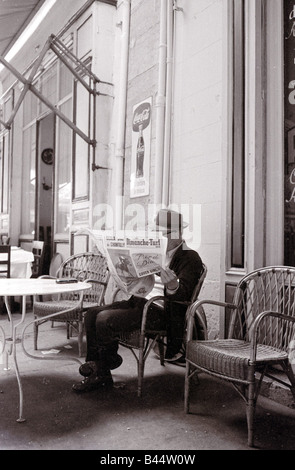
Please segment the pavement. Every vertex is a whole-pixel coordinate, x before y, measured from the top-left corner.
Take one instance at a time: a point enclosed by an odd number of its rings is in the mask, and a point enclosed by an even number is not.
[[[264,396],[260,397],[257,404],[255,427],[255,448],[247,447],[247,427],[244,401],[230,385],[203,374],[198,385],[194,384],[191,395],[191,409],[189,414],[185,414],[183,404],[184,368],[170,364],[162,366],[153,351],[146,362],[142,398],[137,398],[137,366],[131,351],[121,347],[120,352],[124,359],[121,367],[113,371],[115,386],[111,391],[95,391],[79,396],[71,390],[72,383],[82,380],[79,374],[77,339],[74,335],[68,341],[64,324],[56,323],[53,328],[49,321],[40,327],[37,355],[41,358],[37,360],[25,355],[20,344],[17,345],[17,356],[24,394],[24,423],[18,423],[19,394],[13,359],[9,357],[10,370],[4,370],[4,361],[0,359],[0,450],[12,451],[29,450],[66,450],[108,452],[108,455],[116,455],[120,452],[178,452],[195,454],[204,451],[236,450],[241,451],[278,450],[295,450],[295,411],[293,402],[287,400],[284,404]],[[25,333],[25,343],[28,351],[35,354],[32,347],[33,343],[32,326]],[[5,315],[0,315],[0,325],[8,332],[10,325]],[[26,323],[32,319],[32,312],[27,312]],[[14,313],[14,321],[20,321],[20,314]],[[266,386],[266,395],[272,387]],[[51,360],[46,353],[51,350]]]

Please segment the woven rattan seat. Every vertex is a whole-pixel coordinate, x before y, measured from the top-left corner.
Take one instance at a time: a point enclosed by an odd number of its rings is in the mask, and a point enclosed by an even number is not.
[[[255,408],[263,378],[266,376],[278,381],[290,388],[295,399],[295,379],[289,359],[289,352],[295,339],[295,267],[273,266],[255,270],[242,278],[237,285],[232,303],[209,300],[195,301],[189,309],[187,335],[185,389],[185,410],[188,414],[190,407],[190,393],[191,379],[196,373],[205,372],[211,375],[230,382],[240,394],[246,403],[248,431],[248,446],[254,446],[254,422]],[[228,335],[226,339],[209,340],[207,332],[204,341],[194,340],[193,329],[196,315],[202,322],[202,316],[211,306],[216,306],[231,312]],[[274,366],[280,366],[287,376],[287,381],[283,381],[271,373]]]
[[[78,334],[78,340],[79,356],[82,356],[83,326],[83,316],[85,311],[92,307],[104,304],[104,298],[109,278],[109,273],[106,260],[101,254],[97,253],[86,252],[86,253],[77,254],[70,257],[62,263],[57,272],[56,277],[61,278],[74,278],[82,281],[86,281],[92,283],[92,288],[84,293],[81,303],[77,303],[77,297],[75,293],[63,294],[56,298],[44,301],[44,299],[34,299],[34,314],[35,318],[41,320],[34,324],[34,346],[37,350],[38,328],[39,325],[48,320],[43,318],[50,314],[61,311],[60,315],[54,317],[54,322],[65,322],[67,326],[67,337],[70,338],[70,329],[74,328]]]
[[[42,302],[34,301],[34,313],[36,317],[45,316],[52,313],[52,311],[58,312],[62,312],[65,310],[70,310],[67,314],[67,321],[75,321],[79,312],[81,309],[79,305],[77,307],[77,301],[64,299],[62,302],[59,300],[53,300],[49,302]]]
[[[240,340],[228,339],[230,340],[196,341],[187,343],[188,355],[192,363],[197,363],[199,368],[205,370],[212,371],[228,378],[232,378],[243,381],[246,381],[248,377],[251,351],[251,347],[250,343]],[[284,361],[288,359],[287,353],[269,346],[257,344],[256,367],[262,366],[271,362],[276,363],[279,361]]]

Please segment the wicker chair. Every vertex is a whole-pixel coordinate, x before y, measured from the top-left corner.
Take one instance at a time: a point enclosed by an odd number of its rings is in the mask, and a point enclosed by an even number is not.
[[[165,338],[167,334],[165,330],[157,331],[146,329],[146,322],[148,315],[148,310],[153,303],[159,304],[164,302],[165,298],[166,297],[158,295],[151,298],[147,301],[144,307],[141,325],[141,329],[130,333],[121,334],[119,341],[120,345],[131,350],[137,362],[138,378],[138,387],[137,394],[139,398],[142,394],[142,384],[143,380],[145,363],[150,352],[158,343],[160,360],[161,365],[164,365],[164,352]],[[189,307],[198,297],[207,273],[207,269],[205,265],[203,265],[203,270],[199,280],[194,290],[191,300],[187,302],[181,302]]]
[[[295,268],[278,266],[258,269],[250,273],[240,280],[236,288],[233,303],[229,303],[206,300],[197,301],[190,306],[187,335],[185,393],[185,412],[189,413],[189,395],[192,376],[196,373],[204,372],[231,383],[243,398],[246,403],[248,434],[248,445],[252,447],[254,443],[254,422],[255,408],[263,378],[267,376],[275,380],[282,381],[272,374],[275,366],[284,371],[290,382],[282,382],[291,389],[295,399],[295,380],[288,356],[288,350],[292,341],[295,337]],[[227,309],[231,312],[228,339],[223,339],[198,341],[193,339],[193,330],[194,318],[207,305],[216,305]]]
[[[32,245],[32,252],[34,256],[34,260],[32,264],[32,273],[31,278],[36,278],[42,275],[43,273],[44,257],[45,253],[44,248],[44,241],[33,240]]]
[[[109,273],[105,259],[101,254],[87,253],[77,254],[70,257],[63,262],[57,272],[56,278],[73,278],[84,281],[91,282],[92,288],[85,293],[81,303],[77,303],[77,297],[75,293],[61,295],[57,298],[50,300],[43,301],[39,298],[34,299],[33,311],[35,319],[41,319],[34,324],[34,348],[37,349],[38,329],[39,325],[49,320],[43,318],[52,313],[60,311],[60,315],[54,317],[54,322],[66,322],[67,326],[67,337],[70,338],[70,328],[74,328],[78,333],[78,340],[79,356],[82,357],[83,325],[83,313],[91,307],[103,304],[105,293],[109,278]]]

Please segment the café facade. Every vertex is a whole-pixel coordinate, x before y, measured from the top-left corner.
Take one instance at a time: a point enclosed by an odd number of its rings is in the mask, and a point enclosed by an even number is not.
[[[41,2],[28,24],[1,56],[0,211],[0,233],[9,235],[12,244],[28,247],[33,239],[44,240],[51,256],[58,251],[65,258],[71,254],[93,249],[93,241],[82,229],[140,229],[151,226],[158,207],[167,206],[182,212],[188,224],[184,234],[188,244],[199,252],[209,270],[202,295],[207,298],[230,300],[235,285],[244,274],[258,267],[270,265],[295,264],[295,2],[287,0],[46,0]],[[227,318],[211,310],[211,336],[227,334]]]

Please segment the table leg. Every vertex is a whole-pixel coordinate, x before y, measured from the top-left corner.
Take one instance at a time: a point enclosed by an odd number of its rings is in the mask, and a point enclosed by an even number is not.
[[[2,358],[5,353],[5,366],[7,365],[6,358],[6,350],[5,352],[6,344],[6,337],[4,329],[0,326],[0,330],[2,334],[2,337],[0,341],[1,350],[0,353],[0,357],[1,361],[0,364],[2,364]],[[4,366],[4,370],[6,370],[5,368]]]
[[[17,327],[23,323],[25,318],[26,310],[26,298],[24,295],[22,298],[22,316],[20,322],[14,325],[13,318],[11,312],[9,298],[5,296],[4,298],[11,327],[11,338],[7,338],[6,342],[10,343],[10,347],[7,353],[7,369],[8,367],[8,355],[12,355],[14,363],[15,369],[19,390],[19,417],[16,422],[22,422],[26,421],[23,415],[23,390],[17,360],[16,347],[17,339],[16,335],[17,331]]]

